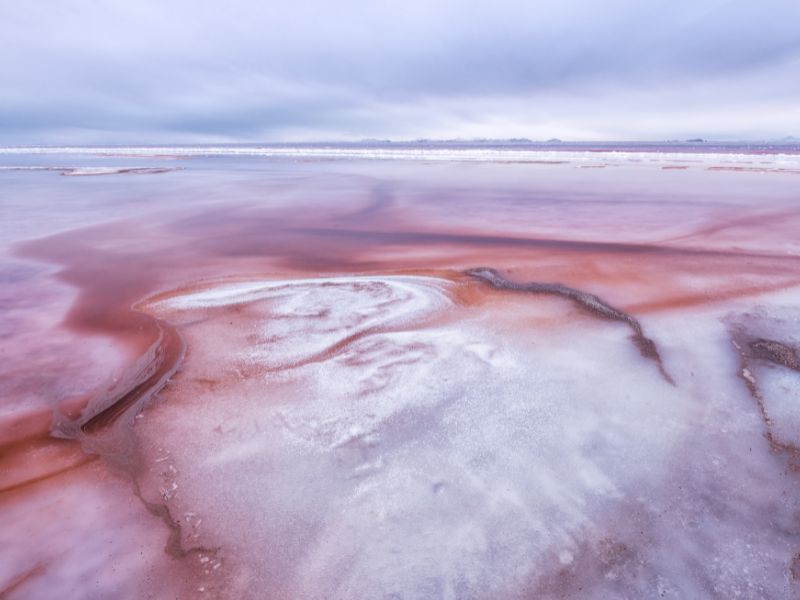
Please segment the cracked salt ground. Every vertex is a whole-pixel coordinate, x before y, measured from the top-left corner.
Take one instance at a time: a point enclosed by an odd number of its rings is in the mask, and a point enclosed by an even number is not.
[[[207,307],[215,288],[160,303],[159,310],[202,310],[205,319],[184,329],[192,352],[167,396],[140,425],[143,444],[167,440],[179,474],[180,493],[169,501],[177,512],[194,512],[203,517],[202,545],[219,548],[226,567],[212,573],[229,596],[260,597],[266,588],[273,597],[511,597],[580,595],[685,597],[709,594],[782,597],[787,588],[785,559],[794,552],[790,509],[768,490],[792,487],[770,463],[760,421],[717,352],[725,353],[725,330],[721,324],[680,326],[675,316],[656,321],[657,338],[669,341],[663,359],[676,373],[677,387],[668,383],[630,343],[625,325],[588,318],[545,330],[508,334],[525,316],[519,305],[484,305],[478,313],[445,301],[448,282],[409,277],[396,286],[390,278],[360,286],[358,279],[270,284],[243,309],[239,295]],[[271,337],[268,346],[286,365],[276,372],[272,360],[256,368],[267,347],[252,331],[269,331],[274,310],[285,335]],[[287,307],[296,305],[293,286],[308,310],[290,315]],[[707,381],[690,376],[691,368],[708,374]],[[214,385],[195,382],[212,374]],[[740,445],[745,439],[752,450],[743,455]],[[735,527],[725,515],[736,514]]]

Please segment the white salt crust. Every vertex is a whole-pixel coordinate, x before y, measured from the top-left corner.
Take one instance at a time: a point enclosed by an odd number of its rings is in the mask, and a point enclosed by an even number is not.
[[[791,150],[781,153],[778,146],[768,154],[754,154],[746,151],[714,152],[699,146],[688,151],[671,151],[663,149],[625,149],[597,152],[590,149],[551,150],[542,148],[484,147],[433,147],[424,145],[401,147],[305,146],[191,146],[65,147],[0,147],[0,155],[90,155],[152,157],[202,157],[207,156],[312,159],[349,159],[409,161],[520,162],[577,162],[590,165],[602,165],[636,162],[646,165],[700,165],[712,163],[725,166],[751,166],[754,158],[769,162],[769,166],[783,168],[800,168],[800,157]]]
[[[498,304],[481,307],[479,315],[462,310],[421,330],[418,325],[445,309],[447,283],[430,278],[369,277],[230,284],[166,301],[162,306],[194,311],[249,302],[247,314],[227,328],[218,326],[235,317],[225,312],[187,330],[191,352],[184,377],[241,372],[241,376],[183,402],[163,401],[138,427],[147,445],[161,443],[176,471],[173,510],[203,516],[202,540],[221,549],[226,594],[239,597],[340,598],[583,597],[788,597],[788,567],[799,537],[788,533],[797,502],[787,502],[786,492],[797,489],[763,439],[763,423],[736,374],[736,361],[719,314],[665,317],[654,322],[656,340],[678,384],[673,387],[635,350],[623,326],[583,319],[549,330],[512,326],[526,317]],[[338,343],[334,352],[303,361]],[[240,345],[238,353],[214,351]]]

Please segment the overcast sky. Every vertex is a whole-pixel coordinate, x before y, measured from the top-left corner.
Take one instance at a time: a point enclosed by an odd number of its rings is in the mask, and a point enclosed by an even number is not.
[[[247,142],[270,141],[500,137],[559,138],[571,140],[704,138],[756,139],[800,136],[800,0],[565,0],[489,1],[413,0],[382,2],[279,0],[39,0],[31,2],[0,0],[0,144]]]

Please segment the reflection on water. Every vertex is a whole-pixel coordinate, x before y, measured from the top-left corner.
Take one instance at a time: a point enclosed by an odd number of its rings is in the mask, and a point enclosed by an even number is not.
[[[4,155],[0,272],[3,318],[0,328],[0,539],[8,557],[0,566],[0,591],[7,598],[167,597],[274,598],[792,597],[800,586],[799,445],[794,399],[800,386],[800,254],[797,155],[613,152],[518,156],[427,156],[425,161],[376,159],[345,153],[238,156],[190,156],[138,152]]]

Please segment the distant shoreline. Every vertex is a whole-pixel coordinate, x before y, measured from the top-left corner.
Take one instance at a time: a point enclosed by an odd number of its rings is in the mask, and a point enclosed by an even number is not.
[[[667,156],[672,155],[739,155],[743,156],[774,155],[800,156],[800,142],[540,142],[476,141],[466,142],[444,141],[390,142],[332,142],[299,143],[164,145],[37,145],[0,147],[0,155],[18,155],[59,154],[119,157],[154,158],[236,156],[325,159],[329,158],[382,159],[498,161],[503,160],[534,162],[555,157],[561,159],[573,155],[584,158],[594,155],[623,158],[626,154]]]

